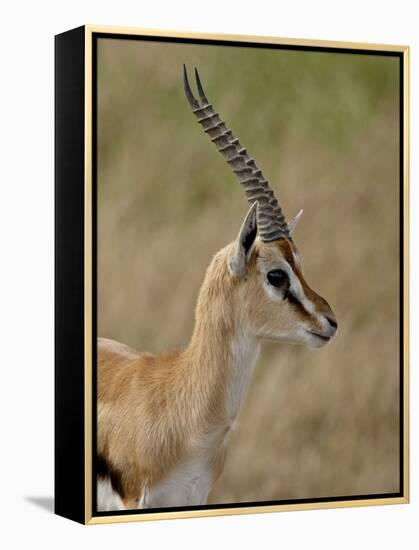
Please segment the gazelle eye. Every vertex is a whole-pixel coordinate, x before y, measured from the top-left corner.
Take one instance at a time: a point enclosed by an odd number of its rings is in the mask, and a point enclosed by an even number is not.
[[[289,285],[289,279],[287,273],[283,270],[277,269],[269,272],[268,271],[267,277],[268,281],[272,286],[279,287],[285,287]]]

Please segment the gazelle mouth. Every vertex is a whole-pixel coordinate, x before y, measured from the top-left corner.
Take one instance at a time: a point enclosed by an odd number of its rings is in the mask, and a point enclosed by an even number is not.
[[[316,336],[316,337],[325,342],[328,342],[331,338],[331,336],[326,336],[321,334],[314,331],[309,331],[311,330],[307,331],[312,335]]]

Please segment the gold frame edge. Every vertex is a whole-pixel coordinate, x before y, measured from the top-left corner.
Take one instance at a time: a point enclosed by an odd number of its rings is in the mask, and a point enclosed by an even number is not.
[[[383,498],[356,500],[350,500],[334,502],[321,502],[286,504],[265,505],[244,507],[240,508],[223,508],[199,510],[159,512],[145,514],[137,513],[118,515],[98,516],[94,516],[86,523],[90,525],[131,522],[138,521],[150,521],[191,518],[257,514],[264,513],[287,512],[303,510],[307,511],[312,510],[317,510],[339,508],[374,506],[403,504],[407,504],[409,500],[404,497],[390,497],[388,498]]]
[[[380,51],[399,52],[403,52],[409,47],[405,45],[396,45],[343,41],[312,39],[292,38],[276,37],[268,35],[248,35],[217,33],[203,32],[182,31],[170,29],[157,29],[102,25],[95,25],[89,24],[84,27],[91,33],[103,33],[139,36],[158,36],[170,38],[187,38],[196,39],[219,40],[235,42],[245,42],[279,44],[294,46],[301,46],[359,49],[368,49]]]

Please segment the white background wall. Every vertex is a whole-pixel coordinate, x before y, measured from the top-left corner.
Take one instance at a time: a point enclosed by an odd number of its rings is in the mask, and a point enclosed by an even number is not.
[[[1,253],[1,286],[0,314],[2,348],[0,354],[0,401],[2,428],[0,433],[1,491],[0,541],[9,539],[4,548],[116,548],[138,547],[213,548],[233,544],[244,547],[343,548],[417,548],[419,512],[418,495],[418,404],[417,345],[414,340],[418,322],[419,298],[415,287],[411,289],[412,308],[411,409],[412,415],[411,470],[411,505],[345,509],[115,525],[83,527],[53,515],[45,509],[53,493],[53,108],[53,35],[85,23],[90,23],[200,31],[404,44],[411,45],[411,152],[411,200],[412,220],[411,257],[412,279],[418,276],[418,221],[417,160],[418,32],[414,1],[354,0],[345,3],[328,0],[234,2],[230,0],[154,2],[105,1],[38,2],[9,2],[2,5],[0,85],[1,192],[0,197]],[[41,498],[42,507],[34,503],[33,498]]]

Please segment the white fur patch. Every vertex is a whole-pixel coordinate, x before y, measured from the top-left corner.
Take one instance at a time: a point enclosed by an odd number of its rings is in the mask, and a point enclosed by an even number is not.
[[[197,459],[178,465],[160,482],[151,488],[146,488],[142,497],[139,503],[139,508],[149,508],[168,507],[202,505],[206,503],[212,482],[210,469],[205,459]]]
[[[113,490],[110,480],[101,478],[97,478],[97,505],[98,511],[106,511],[125,510],[122,500],[118,494]]]
[[[260,344],[255,338],[240,333],[233,341],[231,346],[232,356],[230,378],[227,384],[226,409],[229,417],[233,423],[240,410],[241,405],[246,395],[260,350]]]

